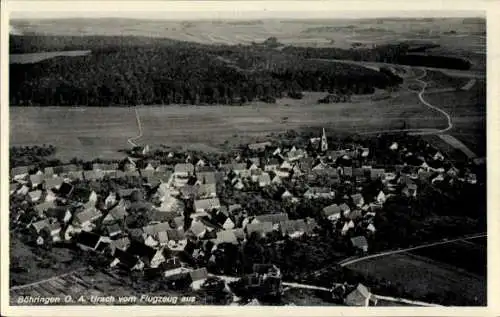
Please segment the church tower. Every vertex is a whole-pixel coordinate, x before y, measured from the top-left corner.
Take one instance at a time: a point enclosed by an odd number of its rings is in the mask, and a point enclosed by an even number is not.
[[[320,144],[320,148],[321,152],[326,152],[328,149],[328,145],[325,130],[323,127],[323,131]]]

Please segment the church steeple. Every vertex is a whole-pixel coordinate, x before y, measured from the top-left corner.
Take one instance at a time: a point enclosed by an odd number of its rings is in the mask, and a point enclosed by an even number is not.
[[[320,144],[320,148],[321,152],[326,152],[328,149],[328,145],[325,130],[323,127],[323,131]]]

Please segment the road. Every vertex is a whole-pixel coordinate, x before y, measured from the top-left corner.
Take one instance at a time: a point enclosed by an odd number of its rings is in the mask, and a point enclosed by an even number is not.
[[[419,249],[440,245],[461,241],[465,241],[477,238],[486,237],[488,233],[482,233],[474,235],[455,239],[426,244],[414,247],[403,249],[394,250],[366,256],[358,258],[351,258],[338,264],[342,267],[363,261],[371,259],[394,254],[403,253]]]
[[[140,133],[136,136],[128,139],[128,143],[135,147],[135,146],[139,146],[134,142],[141,138],[143,134],[141,121],[140,118],[140,117],[136,106],[134,109],[137,123],[138,127],[138,132]]]

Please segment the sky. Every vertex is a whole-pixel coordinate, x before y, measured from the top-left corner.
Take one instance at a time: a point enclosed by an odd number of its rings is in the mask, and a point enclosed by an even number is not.
[[[313,18],[330,18],[334,19],[345,18],[349,19],[358,18],[389,17],[453,17],[484,16],[483,11],[470,11],[474,9],[480,10],[481,6],[470,6],[470,1],[464,6],[464,1],[456,0],[453,4],[454,11],[450,11],[446,0],[435,1],[430,5],[425,5],[429,1],[423,0],[416,2],[376,1],[310,1],[269,1],[265,2],[257,1],[201,1],[197,2],[175,1],[136,1],[130,0],[118,2],[106,0],[98,1],[29,1],[10,0],[7,5],[12,19],[74,18],[95,18],[114,17],[125,18],[185,20],[190,19],[261,19],[278,18],[282,19]]]

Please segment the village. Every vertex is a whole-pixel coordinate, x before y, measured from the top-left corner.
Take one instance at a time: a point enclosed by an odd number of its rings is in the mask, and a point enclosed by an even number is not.
[[[266,245],[283,243],[290,240],[320,238],[325,231],[331,231],[346,247],[346,257],[364,256],[372,252],[372,242],[377,240],[377,213],[390,199],[401,198],[411,201],[419,196],[420,186],[432,186],[447,182],[458,182],[474,185],[477,181],[476,174],[456,167],[440,152],[428,144],[405,144],[393,141],[380,148],[387,156],[383,161],[373,158],[374,149],[355,142],[333,147],[326,132],[323,128],[322,133],[309,139],[307,144],[287,144],[271,141],[249,144],[233,152],[224,160],[186,152],[162,152],[163,158],[158,159],[158,153],[146,146],[136,147],[125,161],[87,164],[70,164],[40,168],[33,166],[19,166],[11,168],[10,195],[11,226],[28,234],[33,245],[48,249],[62,245],[73,245],[83,251],[103,259],[101,268],[126,274],[137,272],[146,277],[156,276],[171,289],[191,289],[195,291],[212,287],[235,294],[232,301],[238,303],[238,295],[250,298],[254,304],[262,297],[278,297],[284,292],[283,279],[287,272],[274,263],[266,261],[251,262],[252,256],[242,260],[237,254],[246,246],[265,240]],[[370,292],[363,284],[345,286],[343,281],[331,281],[332,286],[341,284],[342,293],[338,295],[338,286],[331,292],[343,305],[360,306],[373,305]],[[230,285],[230,279],[238,283],[239,294]]]

